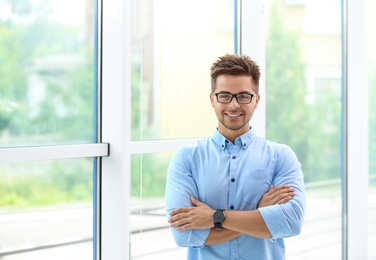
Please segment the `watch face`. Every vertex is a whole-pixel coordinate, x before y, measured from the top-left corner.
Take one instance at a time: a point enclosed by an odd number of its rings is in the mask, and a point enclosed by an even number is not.
[[[225,218],[225,215],[223,211],[221,210],[217,210],[213,215],[213,221],[216,222],[223,222]]]

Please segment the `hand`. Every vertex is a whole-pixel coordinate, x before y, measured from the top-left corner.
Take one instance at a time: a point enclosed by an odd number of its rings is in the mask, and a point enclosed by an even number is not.
[[[264,194],[259,203],[257,207],[258,208],[273,205],[286,203],[288,201],[295,195],[294,191],[295,190],[289,186],[291,185],[283,185],[275,187],[271,185],[268,192]]]
[[[168,221],[171,227],[176,227],[176,230],[180,231],[192,229],[205,229],[214,227],[214,224],[212,220],[212,215],[215,211],[206,204],[199,201],[192,197],[191,196],[191,201],[195,207],[191,207],[179,208],[174,210],[170,212],[171,217]]]

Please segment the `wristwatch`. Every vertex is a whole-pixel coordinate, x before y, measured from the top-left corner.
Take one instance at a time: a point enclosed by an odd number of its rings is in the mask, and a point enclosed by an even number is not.
[[[214,224],[216,230],[218,231],[222,231],[222,224],[224,221],[226,217],[226,215],[223,209],[218,209],[213,213],[212,217]]]

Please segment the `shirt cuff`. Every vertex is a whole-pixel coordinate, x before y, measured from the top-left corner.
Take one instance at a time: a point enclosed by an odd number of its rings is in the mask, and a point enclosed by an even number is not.
[[[271,205],[273,206],[263,207],[258,209],[272,236],[271,240],[275,241],[276,239],[286,237],[291,231],[287,221],[284,216],[282,209],[280,205]]]
[[[205,242],[210,232],[210,229],[204,229],[200,230],[196,229],[191,231],[188,239],[190,244],[194,245],[196,246],[192,246],[196,248],[200,248],[204,247]]]

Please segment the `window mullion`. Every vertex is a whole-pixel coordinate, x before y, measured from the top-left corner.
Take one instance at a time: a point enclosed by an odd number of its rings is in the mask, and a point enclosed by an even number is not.
[[[97,157],[108,156],[109,154],[109,144],[105,143],[97,143],[93,144],[79,144],[71,145],[49,146],[24,147],[8,148],[4,148],[0,149],[0,163],[8,162],[24,162],[44,160],[72,159],[77,158]]]
[[[260,0],[240,0],[241,4],[239,5],[240,19],[240,33],[239,37],[240,45],[240,53],[245,54],[249,56],[258,63],[261,71],[265,71],[265,24],[264,1]],[[264,102],[259,102],[257,109],[251,121],[251,125],[254,126],[257,131],[258,135],[266,137],[266,127],[265,88],[265,72],[260,80],[259,93],[263,101]]]

